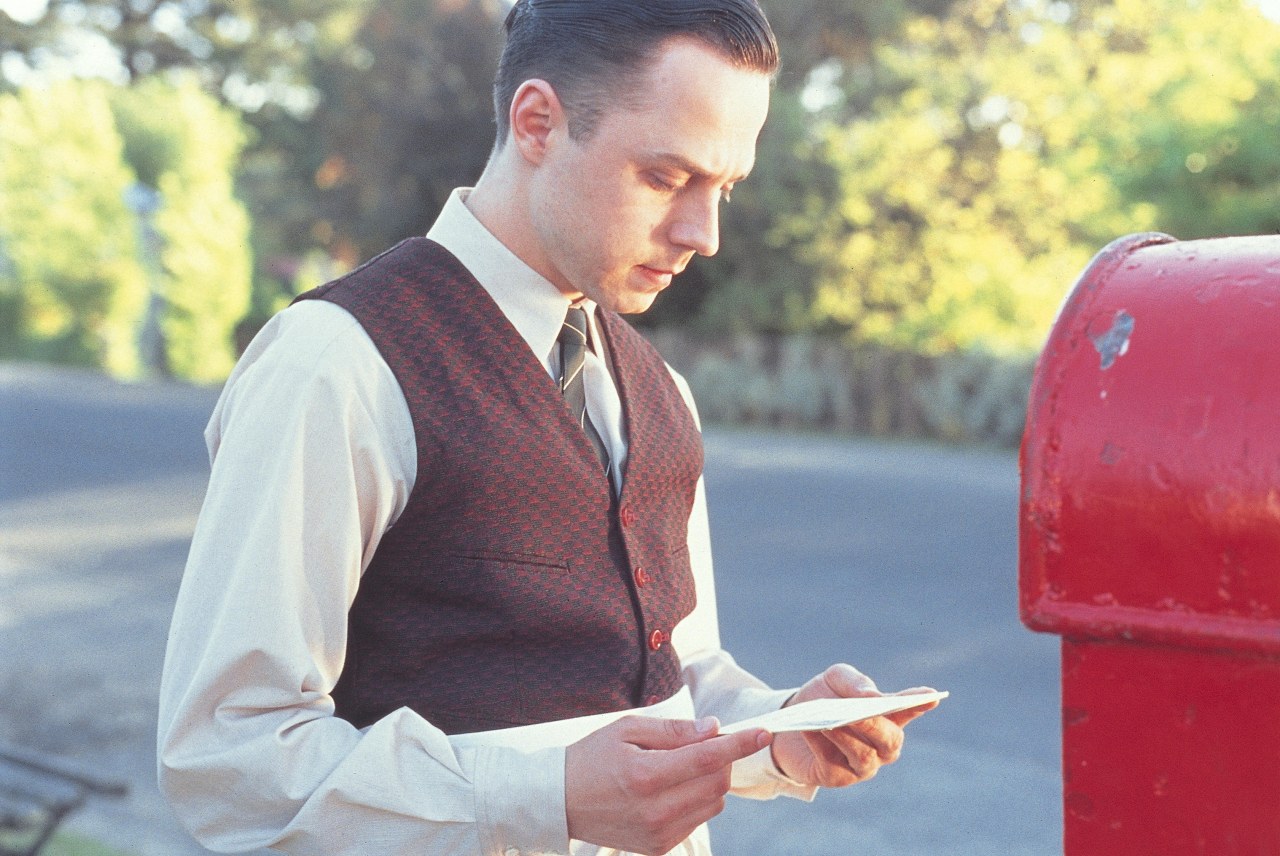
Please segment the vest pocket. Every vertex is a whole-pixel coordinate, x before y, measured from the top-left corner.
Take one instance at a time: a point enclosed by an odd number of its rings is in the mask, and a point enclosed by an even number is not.
[[[669,572],[674,572],[680,574],[691,575],[691,561],[687,542],[679,545],[667,555],[666,562]]]
[[[455,559],[466,562],[473,562],[495,566],[499,569],[503,566],[510,566],[513,571],[540,571],[552,573],[567,573],[569,568],[567,563],[557,558],[533,554],[496,551],[473,551],[453,554]]]
[[[576,578],[567,563],[551,557],[512,553],[467,551],[450,557],[450,571],[436,580],[431,594],[459,610],[460,633],[479,641],[501,638],[510,639],[532,634],[535,638],[558,633],[569,623],[582,620],[578,610],[585,608],[585,604],[574,599]]]

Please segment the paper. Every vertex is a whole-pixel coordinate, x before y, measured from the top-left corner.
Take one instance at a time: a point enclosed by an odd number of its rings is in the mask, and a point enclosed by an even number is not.
[[[902,695],[833,699],[820,699],[797,704],[721,727],[719,734],[729,734],[752,728],[762,728],[774,733],[797,731],[818,731],[838,727],[869,718],[905,710],[945,698],[950,694],[945,690]]]

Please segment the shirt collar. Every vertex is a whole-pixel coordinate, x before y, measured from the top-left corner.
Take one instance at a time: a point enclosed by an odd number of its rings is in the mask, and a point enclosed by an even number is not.
[[[539,359],[546,363],[559,334],[569,302],[557,287],[522,261],[478,221],[464,203],[471,188],[460,188],[453,191],[426,237],[439,243],[457,257],[488,293]],[[582,301],[594,328],[594,304],[590,301]]]

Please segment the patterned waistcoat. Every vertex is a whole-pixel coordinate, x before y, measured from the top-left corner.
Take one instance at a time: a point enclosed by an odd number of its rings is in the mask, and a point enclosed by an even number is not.
[[[347,660],[334,694],[338,715],[362,727],[405,705],[448,733],[508,727],[641,706],[669,696],[682,686],[680,666],[669,642],[671,630],[696,603],[687,547],[687,523],[702,462],[701,441],[689,411],[658,353],[617,314],[599,310],[621,398],[630,443],[622,495],[615,500],[589,440],[569,414],[556,383],[487,293],[457,259],[435,242],[417,237],[403,242],[360,268],[298,299],[326,299],[352,312],[370,336],[400,384],[412,418],[418,457],[416,481],[403,514],[382,539],[349,613]]]

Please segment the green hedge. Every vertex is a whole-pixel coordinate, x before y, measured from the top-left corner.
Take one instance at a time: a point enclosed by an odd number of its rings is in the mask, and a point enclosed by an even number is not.
[[[812,336],[744,334],[731,338],[700,338],[669,330],[647,332],[662,353],[689,381],[703,419],[708,422],[768,425],[874,435],[932,438],[949,442],[980,443],[1014,448],[1021,439],[1034,360],[1032,355],[998,355],[975,350],[928,356],[873,346],[850,348],[843,341]]]

